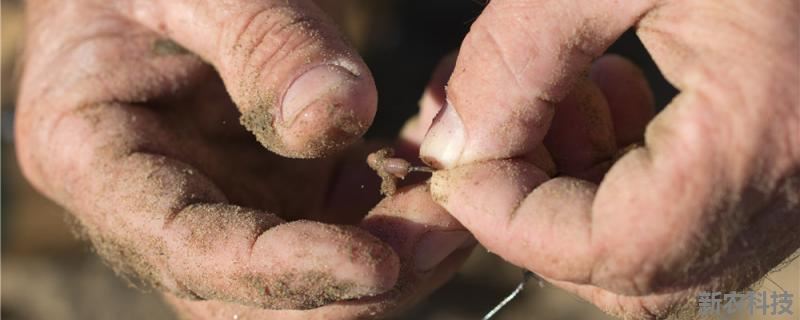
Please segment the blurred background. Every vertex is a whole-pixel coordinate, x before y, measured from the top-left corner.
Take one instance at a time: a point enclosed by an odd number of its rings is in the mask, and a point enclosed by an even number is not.
[[[14,152],[13,125],[18,60],[24,35],[23,3],[16,0],[2,0],[2,250],[2,319],[175,319],[174,315],[155,293],[138,291],[119,278],[93,254],[88,244],[72,235],[68,213],[36,192],[21,175]],[[373,72],[380,97],[377,119],[368,136],[374,138],[393,138],[407,119],[417,112],[416,104],[434,67],[443,56],[456,49],[471,23],[480,12],[484,1],[434,0],[318,0],[332,15],[362,54]],[[447,284],[401,318],[406,319],[479,319],[513,289],[521,278],[521,270],[509,265],[481,248],[477,248],[463,269]],[[550,286],[539,287],[533,280],[519,297],[498,315],[496,319],[612,319],[576,298]],[[677,92],[660,75],[634,34],[629,31],[608,50],[630,58],[641,66],[651,81],[658,107],[664,107]],[[778,285],[794,294],[794,320],[800,316],[800,259],[769,276]],[[763,281],[756,290],[775,291],[779,288],[770,281]],[[747,314],[742,314],[735,319],[748,319]],[[768,319],[790,319],[773,317]]]

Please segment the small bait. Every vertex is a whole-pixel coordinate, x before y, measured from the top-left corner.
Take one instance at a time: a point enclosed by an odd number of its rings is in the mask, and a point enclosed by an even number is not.
[[[432,173],[434,169],[423,166],[412,166],[410,162],[401,158],[394,158],[394,151],[390,148],[384,148],[370,154],[367,158],[367,164],[382,178],[381,194],[391,196],[396,192],[398,179],[404,179],[410,172],[423,172]]]

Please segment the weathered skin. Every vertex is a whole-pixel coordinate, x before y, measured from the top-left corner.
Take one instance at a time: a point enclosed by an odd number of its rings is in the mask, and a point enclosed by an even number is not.
[[[489,250],[515,264],[530,269],[613,314],[631,318],[662,318],[693,297],[697,290],[727,291],[745,288],[800,248],[800,47],[800,1],[582,1],[498,0],[490,2],[461,46],[454,73],[447,87],[449,105],[438,115],[423,144],[422,157],[441,170],[435,174],[430,185],[435,199],[460,221]],[[665,110],[652,119],[653,108],[646,82],[637,68],[620,57],[597,57],[628,27],[638,27],[637,33],[667,79],[682,92]],[[520,160],[543,158],[532,153],[546,146],[561,177],[549,179],[543,166]],[[628,151],[611,166],[615,153],[634,142],[643,142],[642,147]]]
[[[321,160],[297,162],[264,151],[296,158],[316,158],[343,150],[366,130],[374,116],[376,94],[369,71],[310,0],[222,1],[38,1],[28,1],[29,24],[16,133],[20,162],[27,177],[40,190],[74,213],[97,248],[121,272],[136,274],[172,294],[209,301],[173,300],[192,318],[231,318],[235,313],[285,319],[352,318],[387,313],[419,297],[452,274],[470,242],[458,221],[486,247],[513,263],[532,270],[611,313],[632,318],[657,318],[677,310],[697,290],[729,290],[746,287],[800,247],[800,69],[799,3],[795,1],[609,1],[494,0],[481,15],[461,47],[455,67],[445,64],[422,100],[421,115],[403,129],[404,146],[416,146],[428,131],[421,152],[426,161],[439,169],[429,184],[433,199],[459,221],[452,220],[419,186],[387,200],[363,220],[378,195],[354,194],[370,175],[335,171],[363,169],[366,152],[346,152]],[[680,96],[655,118],[649,88],[637,68],[622,58],[608,56],[595,60],[614,39],[630,26],[637,26],[639,35],[668,80],[681,90]],[[612,164],[618,149],[643,141]],[[297,220],[360,224],[360,228]],[[314,310],[274,311],[265,308],[305,309],[323,304]],[[452,70],[447,100],[442,89]],[[445,100],[450,102],[426,130]]]
[[[16,128],[18,153],[25,175],[42,192],[74,213],[88,239],[119,273],[163,290],[188,318],[232,319],[234,315],[281,319],[348,319],[391,313],[432,291],[454,273],[474,244],[462,226],[434,203],[424,186],[402,190],[367,215],[379,199],[377,179],[364,162],[370,149],[364,144],[349,146],[370,126],[376,108],[374,83],[365,65],[311,1],[96,1],[38,1],[28,1],[28,31]],[[423,135],[407,133],[401,138],[403,146],[415,154]],[[435,246],[436,233],[451,241],[449,246]],[[415,123],[430,124],[435,109]],[[444,80],[431,84],[442,95]],[[325,158],[298,161],[277,155],[299,158]],[[290,104],[308,107],[288,111]],[[428,103],[427,110],[441,106]]]

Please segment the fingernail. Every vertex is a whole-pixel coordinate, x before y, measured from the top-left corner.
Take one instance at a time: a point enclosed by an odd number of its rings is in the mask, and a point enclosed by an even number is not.
[[[453,106],[448,102],[433,121],[432,126],[428,132],[422,145],[420,151],[421,157],[427,164],[436,168],[450,168],[455,166],[460,157],[465,146],[466,140],[465,129],[461,119]]]
[[[470,244],[474,241],[470,233],[466,231],[430,231],[422,236],[415,249],[415,257],[414,261],[417,272],[425,272],[430,270],[439,264],[453,252]]]
[[[282,121],[284,125],[291,125],[297,117],[302,112],[317,101],[324,99],[333,100],[335,95],[347,94],[350,88],[348,86],[353,85],[357,78],[354,74],[342,67],[334,65],[323,65],[312,68],[297,78],[290,86],[283,97],[282,104]]]

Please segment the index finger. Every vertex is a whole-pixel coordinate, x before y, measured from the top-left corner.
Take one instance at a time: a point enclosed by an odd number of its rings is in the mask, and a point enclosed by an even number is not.
[[[422,145],[421,155],[426,162],[440,168],[450,168],[471,162],[520,156],[531,151],[540,144],[549,127],[555,104],[564,98],[583,71],[587,70],[590,62],[599,55],[652,5],[652,1],[592,1],[535,1],[497,0],[490,3],[472,26],[460,49],[455,69],[447,90],[448,103],[437,116]]]

